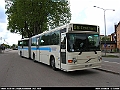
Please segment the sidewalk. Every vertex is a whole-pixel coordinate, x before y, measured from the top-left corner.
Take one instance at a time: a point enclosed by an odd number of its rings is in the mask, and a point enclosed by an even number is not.
[[[4,54],[3,53],[11,51],[13,49],[4,49],[6,50],[2,50],[1,49],[0,54]]]
[[[104,71],[109,72],[120,75],[120,63],[111,62],[103,61],[102,62],[102,66],[99,68],[97,69],[100,70]]]
[[[4,53],[5,52],[8,52],[12,50],[13,49],[5,49]]]
[[[120,53],[106,53],[106,55],[110,55],[119,56],[120,58]],[[103,51],[102,53],[101,53],[103,57],[105,54]]]

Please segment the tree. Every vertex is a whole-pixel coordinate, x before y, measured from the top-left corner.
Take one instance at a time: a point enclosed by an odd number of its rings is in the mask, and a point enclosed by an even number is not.
[[[71,16],[69,4],[66,0],[8,0],[6,2],[6,9],[7,9],[6,13],[8,17],[8,26],[7,28],[10,32],[15,33],[19,33],[23,36],[26,37],[30,37],[37,34],[42,33],[44,31],[50,29],[48,28],[52,29],[59,26],[64,25],[70,22],[71,18]]]
[[[105,36],[101,38],[101,41],[105,41]],[[109,39],[106,35],[106,41],[110,41],[110,37]]]

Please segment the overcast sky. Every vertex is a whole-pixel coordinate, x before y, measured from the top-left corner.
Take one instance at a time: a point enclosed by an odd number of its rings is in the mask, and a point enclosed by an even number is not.
[[[115,11],[109,10],[107,10],[105,14],[106,16],[106,23],[107,31],[107,35],[113,33],[114,31],[114,24],[117,24],[120,20],[120,0],[69,0],[70,2],[71,13],[72,13],[71,23],[79,23],[86,24],[99,25],[100,27],[100,34],[103,35],[104,35],[105,31],[104,26],[104,11],[101,9],[93,7],[93,6],[97,6],[105,9],[115,9]],[[17,34],[10,33],[7,29],[7,16],[5,14],[5,2],[4,0],[0,0],[0,44],[3,43],[8,43],[9,45],[16,44],[19,39],[21,39],[21,35]],[[5,40],[7,42],[4,42],[4,38]],[[2,36],[2,41],[1,39]]]

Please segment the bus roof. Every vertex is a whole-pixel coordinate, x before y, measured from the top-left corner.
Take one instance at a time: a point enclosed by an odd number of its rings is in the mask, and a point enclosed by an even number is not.
[[[91,24],[86,24],[74,23],[70,23],[59,27],[57,27],[48,31],[47,30],[42,33],[39,34],[31,37],[31,38],[38,37],[47,33],[57,31],[65,28],[71,25],[77,24],[84,25],[89,25]],[[99,26],[97,25],[90,25],[93,26]]]
[[[30,38],[26,38],[22,39],[17,41],[25,40],[28,40]]]
[[[69,26],[69,24],[65,25],[62,26],[58,27],[57,27],[48,31],[47,30],[42,33],[39,34],[31,37],[32,38],[37,37],[41,35],[44,35],[46,33],[57,31],[63,28],[63,29]]]

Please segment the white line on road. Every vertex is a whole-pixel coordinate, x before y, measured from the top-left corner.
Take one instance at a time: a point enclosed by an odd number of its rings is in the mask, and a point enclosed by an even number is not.
[[[120,64],[120,63],[114,62],[107,61],[103,61],[103,62],[107,62],[111,63]]]

